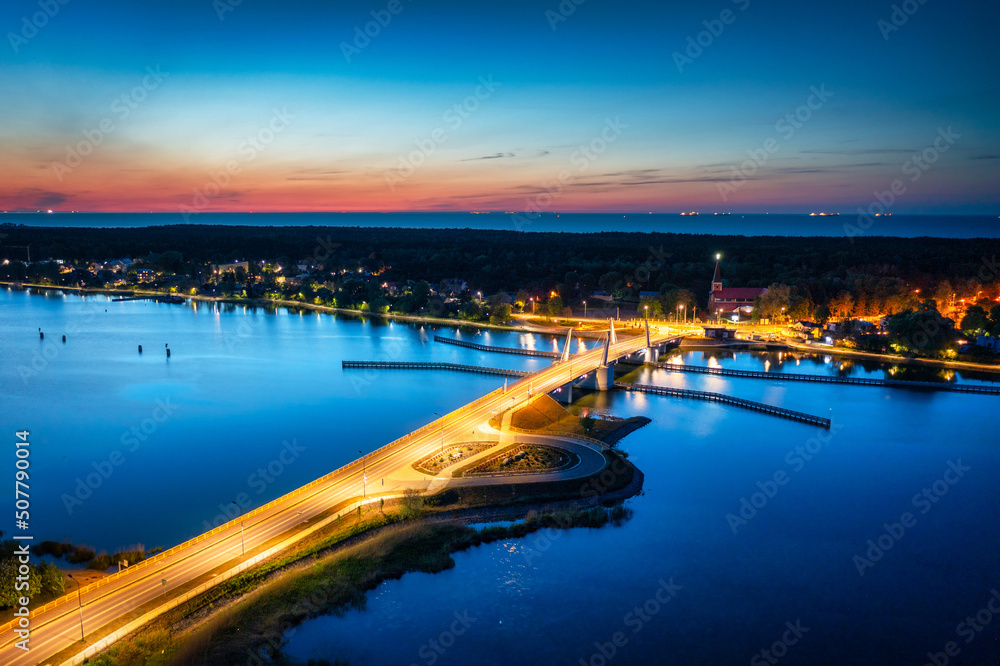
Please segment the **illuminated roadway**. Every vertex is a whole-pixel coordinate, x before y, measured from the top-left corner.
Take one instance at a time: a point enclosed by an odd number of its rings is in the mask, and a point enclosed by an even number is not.
[[[533,395],[547,393],[596,369],[603,357],[603,344],[595,349],[572,357],[570,361],[553,365],[512,385],[506,392],[498,391],[447,414],[423,429],[400,440],[390,447],[353,462],[331,478],[300,494],[291,493],[278,500],[268,509],[245,520],[243,534],[247,553],[280,535],[290,536],[301,524],[346,500],[362,498],[362,466],[367,474],[367,492],[398,493],[407,488],[426,489],[428,481],[392,480],[392,475],[440,448],[443,441],[460,439],[498,413],[520,404]],[[242,562],[240,525],[237,519],[232,526],[197,543],[190,544],[145,568],[133,570],[112,583],[82,594],[84,626],[88,636],[102,638],[111,631],[99,632],[104,625],[159,597],[164,604],[173,596],[170,592],[224,565],[227,570]],[[12,629],[5,630],[0,649],[0,663],[11,665],[36,664],[75,644],[82,650],[88,647],[81,642],[80,618],[77,599],[31,617],[30,652],[15,647],[16,635]],[[645,335],[622,339],[611,346],[609,358],[617,359],[645,348]],[[654,344],[670,336],[658,334],[653,337]]]

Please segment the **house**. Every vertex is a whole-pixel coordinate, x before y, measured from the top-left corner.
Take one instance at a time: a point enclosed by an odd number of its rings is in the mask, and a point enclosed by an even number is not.
[[[155,273],[152,269],[148,268],[137,268],[136,271],[136,277],[138,281],[143,282],[149,282],[155,280]]]
[[[708,338],[724,340],[729,339],[735,339],[736,335],[736,329],[729,329],[724,326],[703,326],[704,336]]]
[[[446,279],[441,282],[441,291],[445,293],[459,294],[468,290],[468,285],[466,281],[459,278],[454,278],[450,279]]]
[[[976,346],[986,348],[996,352],[1000,352],[1000,337],[996,337],[983,335],[979,335],[976,342]]]
[[[249,261],[238,261],[236,262],[221,264],[212,264],[211,267],[213,273],[220,274],[230,271],[235,272],[238,268],[242,268],[245,272],[249,272]]]
[[[755,299],[766,292],[768,288],[730,287],[724,287],[721,280],[720,260],[717,261],[708,303],[710,312],[719,317],[724,316],[738,318],[740,314],[749,314],[753,309]]]
[[[611,302],[613,299],[612,295],[605,291],[601,290],[597,290],[592,293],[591,297],[596,300],[607,302]]]

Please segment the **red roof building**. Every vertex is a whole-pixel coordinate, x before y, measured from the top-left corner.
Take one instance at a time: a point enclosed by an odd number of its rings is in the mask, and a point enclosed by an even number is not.
[[[753,309],[754,299],[766,292],[768,288],[728,287],[722,287],[720,264],[718,260],[717,261],[708,303],[710,313],[719,316],[730,316],[741,313],[749,314]]]

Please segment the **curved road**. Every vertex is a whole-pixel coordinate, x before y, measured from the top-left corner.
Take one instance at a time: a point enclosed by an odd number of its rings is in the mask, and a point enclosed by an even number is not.
[[[304,492],[294,491],[274,501],[260,513],[246,519],[242,536],[248,553],[279,535],[289,535],[302,530],[303,523],[343,501],[361,497],[363,490],[362,465],[371,481],[367,486],[374,490],[374,481],[385,478],[386,486],[378,486],[379,493],[400,492],[407,488],[427,489],[428,481],[411,479],[403,470],[441,446],[441,440],[458,439],[490,419],[492,415],[520,404],[536,394],[549,392],[596,369],[602,358],[602,347],[575,356],[568,362],[551,366],[514,384],[506,392],[496,391],[448,414],[424,428],[347,466],[331,477]],[[221,531],[196,543],[187,542],[163,559],[143,568],[132,570],[111,583],[82,595],[84,626],[89,635],[107,635],[99,631],[104,625],[151,601],[158,600],[165,604],[177,589],[202,577],[220,566],[234,567],[246,558],[242,556],[240,519],[227,523]],[[0,663],[16,666],[41,663],[55,654],[75,644],[85,649],[81,641],[80,616],[77,601],[73,600],[31,617],[30,651],[26,652],[14,646],[17,637],[12,628],[6,628],[0,640]],[[642,349],[645,343],[645,335],[619,341],[611,347],[611,358],[618,358]],[[670,337],[658,333],[654,339],[658,341]]]

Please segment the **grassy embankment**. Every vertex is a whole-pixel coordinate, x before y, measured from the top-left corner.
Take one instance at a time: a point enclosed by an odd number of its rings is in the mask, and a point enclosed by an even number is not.
[[[547,435],[581,436],[599,440],[607,444],[612,445],[629,433],[649,423],[650,419],[643,417],[632,417],[624,419],[597,419],[587,420],[574,415],[553,399],[546,395],[535,399],[525,406],[515,411],[512,416],[511,426],[534,434]],[[494,416],[490,423],[493,427],[500,428],[502,415]]]
[[[594,485],[586,478],[548,483],[500,485],[454,489],[424,500],[414,497],[386,503],[384,507],[370,509],[363,517],[353,513],[304,541],[299,547],[215,588],[157,619],[138,633],[122,641],[88,663],[105,665],[242,663],[262,650],[278,658],[284,632],[310,617],[363,606],[366,592],[385,580],[399,577],[409,571],[437,572],[453,566],[452,553],[495,540],[520,537],[545,527],[596,527],[627,519],[629,511],[618,503],[610,508],[595,504],[538,512],[531,508],[543,502],[580,501]],[[462,513],[497,510],[505,507],[509,518],[524,517],[524,522],[479,531],[454,523]],[[610,452],[598,486],[604,492],[619,490],[631,484],[635,469]]]

